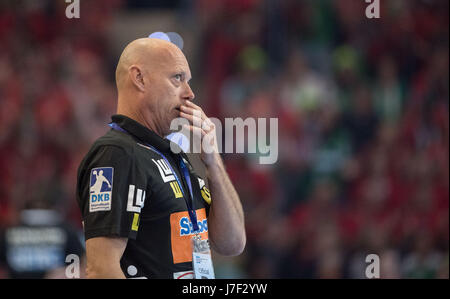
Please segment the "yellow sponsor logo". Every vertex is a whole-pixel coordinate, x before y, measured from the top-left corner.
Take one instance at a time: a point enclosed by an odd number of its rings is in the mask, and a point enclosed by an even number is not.
[[[172,181],[171,183],[170,181],[170,185],[173,191],[176,198],[182,198],[183,196],[183,195],[179,186],[177,182],[176,181]]]
[[[211,198],[210,191],[204,186],[201,190],[201,194],[204,200],[210,205],[211,203]]]
[[[134,213],[134,216],[132,224],[132,230],[134,231],[138,231],[139,221],[139,215],[138,213]]]

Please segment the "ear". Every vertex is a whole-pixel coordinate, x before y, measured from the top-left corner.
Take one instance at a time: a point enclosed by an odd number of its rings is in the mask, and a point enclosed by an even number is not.
[[[133,65],[129,67],[129,73],[131,81],[136,88],[140,91],[144,92],[145,90],[145,86],[143,74],[143,73],[139,66]]]

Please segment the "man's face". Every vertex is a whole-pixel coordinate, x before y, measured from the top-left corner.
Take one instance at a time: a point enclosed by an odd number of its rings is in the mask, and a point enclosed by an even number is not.
[[[191,78],[191,75],[188,63],[183,53],[178,49],[169,49],[158,56],[159,60],[154,62],[151,68],[152,72],[148,71],[145,77],[149,77],[149,84],[146,84],[146,108],[150,110],[152,118],[157,130],[165,136],[170,133],[170,124],[173,119],[179,117],[179,107],[187,100],[192,100],[194,95],[188,83]]]

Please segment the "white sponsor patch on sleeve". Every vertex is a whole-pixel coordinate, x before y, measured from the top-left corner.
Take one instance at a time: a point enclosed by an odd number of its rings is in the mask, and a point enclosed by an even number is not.
[[[110,211],[111,209],[112,194],[113,182],[113,177],[114,167],[100,167],[98,168],[92,168],[90,176],[89,205],[89,212],[106,211]]]

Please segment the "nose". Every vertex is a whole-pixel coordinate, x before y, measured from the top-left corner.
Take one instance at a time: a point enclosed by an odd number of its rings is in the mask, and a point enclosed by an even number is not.
[[[192,101],[195,97],[195,95],[192,90],[188,83],[185,83],[185,87],[182,98],[185,100],[189,100]]]

